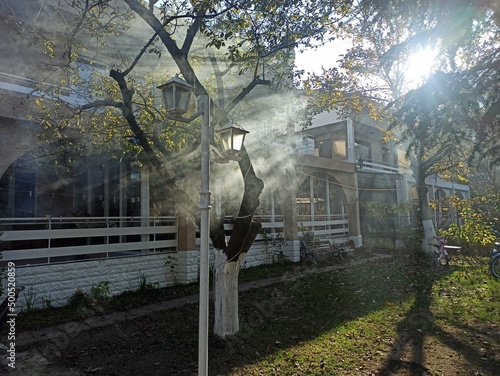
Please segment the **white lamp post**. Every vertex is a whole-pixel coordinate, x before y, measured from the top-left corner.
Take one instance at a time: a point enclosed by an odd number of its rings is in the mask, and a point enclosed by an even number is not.
[[[202,115],[201,139],[201,159],[200,224],[200,291],[199,314],[199,338],[198,361],[198,376],[208,376],[208,329],[209,307],[209,255],[210,201],[209,180],[210,148],[210,133],[209,100],[207,95],[197,95],[198,112],[194,115],[187,119],[181,117],[188,109],[193,87],[177,76],[157,87],[162,90],[163,99],[166,110],[174,120],[189,122]],[[247,131],[234,123],[230,123],[219,131],[223,139],[222,144],[228,146],[228,151],[234,154],[241,149]]]

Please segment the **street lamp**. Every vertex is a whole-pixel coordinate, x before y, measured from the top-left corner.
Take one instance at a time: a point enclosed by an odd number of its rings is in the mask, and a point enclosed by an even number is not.
[[[175,77],[169,80],[162,85],[157,87],[162,91],[162,95],[165,109],[170,115],[178,116],[182,115],[188,111],[192,91],[193,87],[176,75]]]
[[[193,87],[177,76],[157,87],[162,91],[165,108],[171,119],[186,122],[190,122],[201,115],[202,119],[201,136],[201,165],[200,218],[200,291],[199,314],[199,337],[198,360],[198,376],[208,376],[208,328],[209,306],[209,254],[210,202],[209,179],[210,149],[210,135],[209,100],[208,95],[197,95],[198,112],[187,119],[181,116],[187,112]],[[245,135],[249,132],[234,123],[229,123],[219,131],[223,139],[222,144],[229,146],[228,151],[234,155],[242,148]]]
[[[238,124],[231,121],[217,131],[220,135],[222,142],[222,146],[225,153],[236,154],[240,152],[243,145],[246,134],[250,133]]]

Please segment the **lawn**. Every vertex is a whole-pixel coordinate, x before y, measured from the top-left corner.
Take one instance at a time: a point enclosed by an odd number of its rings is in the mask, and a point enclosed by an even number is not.
[[[486,258],[476,265],[454,262],[448,269],[438,272],[412,254],[397,251],[389,258],[375,259],[356,265],[359,260],[347,261],[348,267],[341,270],[315,269],[315,273],[304,275],[313,268],[294,265],[276,268],[286,275],[286,281],[240,293],[241,332],[232,339],[223,341],[211,336],[209,346],[209,375],[486,375],[497,375],[500,368],[500,283],[487,274]],[[98,330],[81,333],[54,346],[49,343],[22,351],[48,359],[50,366],[87,374],[104,375],[196,375],[198,307],[194,304],[183,307],[145,316],[138,319],[121,321]],[[277,274],[265,268],[253,272],[261,278]],[[154,292],[140,293],[144,301]],[[301,278],[293,279],[299,273],[305,273]],[[250,281],[253,276],[243,276]]]

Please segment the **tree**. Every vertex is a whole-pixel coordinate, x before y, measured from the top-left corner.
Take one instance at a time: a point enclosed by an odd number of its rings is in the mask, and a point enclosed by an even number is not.
[[[324,71],[322,75],[312,76],[306,88],[311,91],[318,91],[311,102],[311,113],[315,114],[326,109],[340,109],[346,116],[367,111],[372,117],[385,119],[390,125],[390,137],[398,139],[405,146],[416,181],[421,219],[425,240],[434,235],[425,182],[426,176],[445,172],[449,173],[462,167],[487,140],[493,145],[491,138],[483,137],[498,121],[498,80],[499,76],[498,55],[498,8],[493,1],[437,1],[431,0],[413,1],[400,0],[396,1],[360,1],[359,6],[344,33],[345,37],[352,39],[353,45],[339,62],[338,66]],[[435,53],[434,72],[409,87],[408,62],[413,53],[430,48]]]
[[[282,71],[272,71],[273,65],[282,64],[290,58],[297,43],[307,44],[314,39],[322,40],[328,32],[349,10],[350,1],[318,1],[314,2],[298,0],[262,1],[152,1],[145,3],[139,0],[86,0],[72,3],[70,8],[58,13],[67,28],[65,44],[56,46],[54,37],[42,37],[48,53],[63,62],[61,69],[79,71],[75,67],[89,36],[96,40],[96,50],[104,51],[119,40],[119,33],[128,28],[131,34],[140,24],[149,26],[150,40],[142,44],[134,57],[128,60],[131,55],[123,56],[123,61],[114,63],[109,75],[114,81],[94,75],[82,96],[82,104],[78,109],[79,120],[86,133],[98,136],[104,125],[107,140],[118,139],[125,132],[143,152],[145,159],[163,179],[165,192],[176,197],[179,206],[197,220],[199,216],[198,207],[186,192],[175,184],[175,179],[164,162],[178,146],[195,146],[199,139],[194,132],[187,137],[181,136],[182,131],[190,131],[190,127],[177,129],[178,125],[168,120],[163,110],[156,109],[147,82],[154,82],[150,73],[140,70],[151,55],[162,57],[166,54],[171,57],[176,68],[194,89],[195,95],[209,95],[212,124],[224,125],[229,119],[229,115],[257,86],[270,84],[269,69],[274,80],[285,76]],[[236,333],[239,327],[237,305],[237,281],[240,264],[261,228],[260,224],[252,219],[259,205],[263,182],[256,175],[248,153],[244,149],[238,162],[244,184],[241,202],[229,243],[225,239],[222,218],[213,218],[210,236],[224,269],[217,268],[216,304],[215,333],[222,337]],[[39,106],[46,106],[45,114],[52,113],[51,118],[43,117],[45,124],[57,130],[61,126],[74,125],[74,117],[67,116],[68,106],[54,107],[54,103],[61,103],[57,87],[49,103],[40,100]],[[248,81],[232,90],[223,80],[230,72],[235,82]],[[203,70],[206,61],[210,62],[215,80]],[[126,121],[128,130],[118,127],[120,122],[119,113]],[[207,60],[200,54],[205,48],[212,51]],[[167,130],[162,132],[155,126],[159,123],[167,125]],[[141,24],[133,15],[142,19]]]

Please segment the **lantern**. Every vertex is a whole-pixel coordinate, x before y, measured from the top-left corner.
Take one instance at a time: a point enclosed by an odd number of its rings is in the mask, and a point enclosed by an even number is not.
[[[232,154],[236,154],[242,149],[244,141],[245,135],[249,132],[242,127],[238,124],[231,121],[223,127],[217,131],[220,136],[222,141],[222,145],[224,152]]]
[[[162,85],[156,87],[161,90],[165,108],[168,113],[172,115],[178,116],[182,115],[187,112],[190,102],[191,95],[193,87],[183,80],[176,75],[176,76],[168,81]]]

